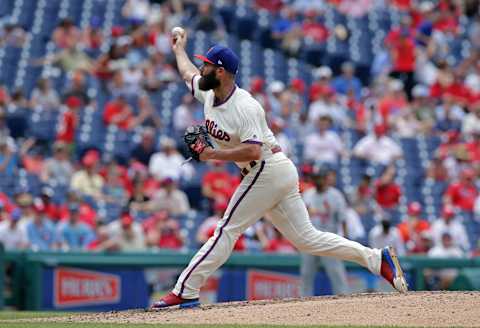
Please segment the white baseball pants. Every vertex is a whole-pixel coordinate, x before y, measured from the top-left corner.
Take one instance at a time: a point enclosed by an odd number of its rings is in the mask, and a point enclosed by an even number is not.
[[[328,256],[358,263],[376,274],[380,274],[381,256],[381,250],[368,248],[356,242],[351,241],[335,234],[316,230],[311,223],[307,210],[298,189],[298,173],[293,163],[282,153],[277,153],[267,160],[259,162],[244,178],[232,197],[224,216],[218,223],[214,234],[200,249],[180,276],[173,291],[177,295],[186,299],[198,298],[200,289],[204,284],[209,276],[227,260],[231,253],[235,242],[246,229],[266,214],[274,225],[299,251],[318,256]]]

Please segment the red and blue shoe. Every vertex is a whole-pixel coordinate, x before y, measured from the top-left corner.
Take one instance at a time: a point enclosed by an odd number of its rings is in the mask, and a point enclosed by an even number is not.
[[[404,293],[408,291],[408,286],[401,267],[398,258],[395,253],[394,249],[391,247],[386,247],[382,249],[381,270],[381,274],[398,292]]]
[[[198,307],[200,304],[199,299],[185,299],[178,296],[171,292],[158,301],[152,304],[149,310],[159,310],[169,308],[169,309],[174,308],[178,308],[182,309]]]

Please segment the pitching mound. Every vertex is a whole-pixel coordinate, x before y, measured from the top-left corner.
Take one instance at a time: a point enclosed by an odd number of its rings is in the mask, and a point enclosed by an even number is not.
[[[204,305],[197,309],[177,310],[166,310],[158,312],[147,312],[139,310],[105,313],[49,319],[49,321],[125,323],[202,324],[270,324],[295,325],[355,325],[396,326],[420,326],[439,327],[454,326],[471,327],[480,325],[480,292],[412,292],[405,294],[392,293],[372,294],[361,294],[349,296],[335,296],[267,301],[237,302],[209,305]]]

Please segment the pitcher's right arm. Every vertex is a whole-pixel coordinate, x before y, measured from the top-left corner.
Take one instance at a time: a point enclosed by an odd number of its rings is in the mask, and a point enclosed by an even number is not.
[[[187,35],[186,31],[183,33],[177,34],[172,36],[172,49],[175,55],[179,72],[183,80],[188,84],[190,84],[194,75],[200,75],[199,69],[192,63],[187,54],[185,50],[187,39]]]

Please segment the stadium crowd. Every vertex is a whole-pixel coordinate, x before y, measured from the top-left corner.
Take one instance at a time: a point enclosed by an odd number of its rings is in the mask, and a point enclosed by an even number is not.
[[[252,75],[249,85],[244,85],[265,108],[271,127],[285,153],[294,158],[300,168],[302,192],[315,187],[311,174],[313,165],[326,165],[331,169],[330,186],[338,186],[339,163],[345,160],[354,161],[379,168],[373,173],[367,170],[357,183],[340,186],[348,202],[347,237],[378,247],[393,244],[400,254],[428,254],[433,257],[480,256],[480,244],[467,233],[471,222],[480,225],[480,13],[474,1],[367,0],[265,1],[237,1],[250,9],[268,13],[270,20],[268,40],[273,48],[285,55],[310,61],[313,81],[306,81],[299,76],[288,81],[267,81],[262,77]],[[222,162],[214,162],[201,166],[194,163],[182,164],[187,156],[180,137],[187,126],[202,123],[202,107],[186,90],[168,122],[152,100],[157,92],[180,82],[171,52],[169,32],[173,26],[185,25],[191,33],[202,30],[221,42],[230,34],[223,7],[215,2],[174,0],[152,3],[146,0],[128,0],[122,5],[123,24],[115,25],[105,35],[96,16],[83,29],[65,16],[51,34],[55,52],[29,62],[31,66],[55,65],[65,77],[65,83],[54,85],[50,76],[42,76],[31,91],[4,84],[0,85],[0,182],[0,241],[6,249],[118,251],[196,247],[211,235],[241,177],[238,171]],[[324,11],[330,6],[343,15],[361,17],[380,6],[398,12],[400,19],[383,39],[382,51],[376,52],[368,74],[357,72],[355,64],[347,58],[337,65],[327,65],[319,58],[309,56],[315,48],[324,46],[330,38],[349,39],[349,27],[339,23],[332,31],[324,23]],[[420,136],[440,138],[441,143],[432,153],[421,179],[427,183],[442,185],[438,215],[426,217],[424,200],[411,201],[401,216],[396,218],[404,192],[397,182],[397,162],[406,156],[398,138],[416,138]],[[135,146],[116,156],[105,156],[102,147],[79,147],[79,125],[87,113],[96,113],[104,128],[137,137]],[[266,219],[246,231],[236,244],[235,251],[296,252],[293,246],[279,234]],[[0,30],[0,47],[22,47],[30,31],[5,20]],[[52,114],[59,116],[53,140],[38,138],[30,118]],[[461,34],[466,36],[470,51],[458,63],[453,62],[449,42]],[[342,137],[345,130],[354,131],[360,139],[349,146]],[[199,201],[185,188],[198,182],[201,187]],[[201,218],[194,227],[184,224],[191,215]],[[234,7],[236,1],[225,1]]]

